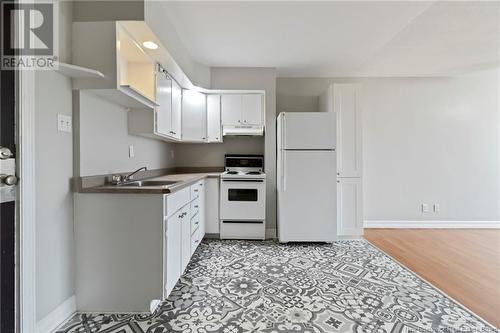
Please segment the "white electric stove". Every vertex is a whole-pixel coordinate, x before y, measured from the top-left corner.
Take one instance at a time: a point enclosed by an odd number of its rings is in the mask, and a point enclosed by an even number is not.
[[[266,176],[264,172],[264,159],[262,155],[225,155],[225,171],[221,174],[220,181],[220,235],[221,239],[265,239]]]

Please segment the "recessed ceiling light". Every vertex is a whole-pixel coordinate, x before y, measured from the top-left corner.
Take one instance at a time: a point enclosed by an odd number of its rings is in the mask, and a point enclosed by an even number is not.
[[[149,49],[150,49],[154,50],[158,48],[158,44],[154,43],[156,42],[150,41],[144,41],[143,44],[143,46]]]

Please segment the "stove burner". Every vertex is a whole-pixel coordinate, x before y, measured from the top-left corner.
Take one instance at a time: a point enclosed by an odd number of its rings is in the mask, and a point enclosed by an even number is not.
[[[231,175],[238,174],[238,172],[236,171],[227,171],[226,173]]]
[[[249,171],[251,172],[247,172],[246,175],[259,175],[262,173],[259,171]]]

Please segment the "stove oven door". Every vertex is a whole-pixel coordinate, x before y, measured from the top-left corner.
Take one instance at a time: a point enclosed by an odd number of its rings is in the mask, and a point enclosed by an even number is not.
[[[261,179],[221,179],[220,216],[221,220],[257,220],[261,221],[265,220],[265,180]]]

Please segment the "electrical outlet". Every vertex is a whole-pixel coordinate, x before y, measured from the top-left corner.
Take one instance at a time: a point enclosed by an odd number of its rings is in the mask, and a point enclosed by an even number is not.
[[[58,127],[58,131],[62,132],[66,132],[70,133],[72,130],[72,117],[69,115],[58,114],[57,117]]]
[[[133,145],[129,145],[129,158],[131,158],[135,157],[134,145],[133,147]]]
[[[429,212],[429,205],[425,203],[422,203],[421,206],[421,211],[424,213]]]
[[[435,213],[436,211],[436,213],[440,211],[440,205],[436,203],[435,205],[434,203],[433,209]]]

